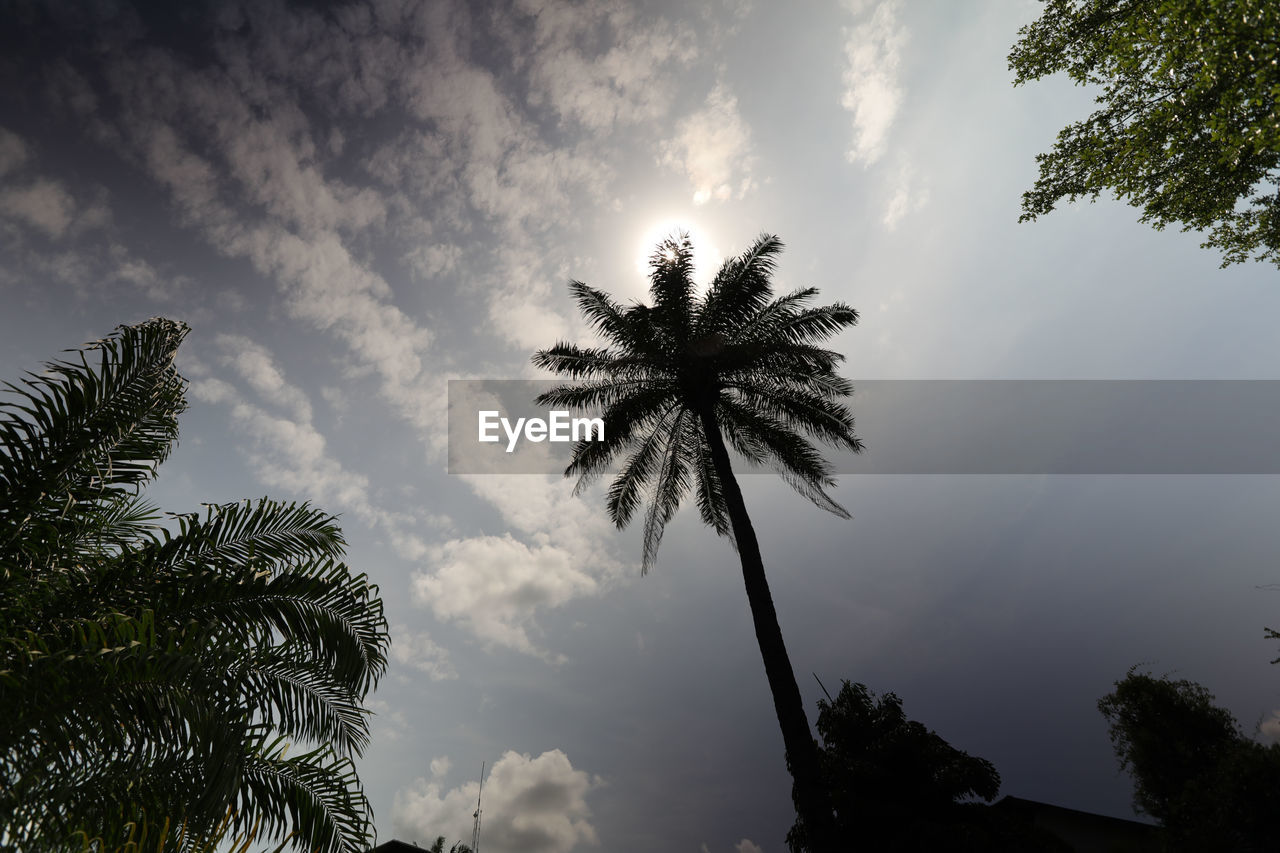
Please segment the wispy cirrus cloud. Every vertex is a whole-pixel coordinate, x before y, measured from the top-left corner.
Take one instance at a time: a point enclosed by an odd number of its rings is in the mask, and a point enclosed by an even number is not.
[[[881,0],[877,3],[866,0],[851,0],[845,5],[858,22],[844,29],[845,47],[844,89],[841,101],[843,108],[852,114],[853,139],[845,155],[850,162],[869,165],[877,161],[887,150],[889,134],[905,94],[898,75],[902,51],[907,41],[907,31],[898,21],[899,0]]]
[[[397,628],[392,631],[391,659],[397,663],[408,666],[427,675],[433,682],[457,678],[457,673],[452,663],[448,650],[436,643],[429,633],[424,631],[414,631],[404,628]],[[437,776],[435,762],[433,762],[433,774]]]
[[[882,215],[881,222],[887,229],[892,230],[908,215],[923,208],[929,201],[929,189],[926,181],[910,164],[905,157],[901,159],[891,179],[891,195]]]
[[[429,551],[421,531],[442,528],[448,520],[427,512],[385,507],[377,501],[369,478],[344,466],[333,454],[325,437],[312,421],[312,406],[305,392],[287,381],[267,348],[239,335],[220,335],[215,342],[221,352],[219,361],[257,394],[257,403],[230,380],[214,375],[209,366],[198,361],[188,364],[193,397],[204,402],[226,406],[243,439],[248,459],[258,479],[268,486],[305,496],[332,511],[347,511],[384,534],[395,551],[407,559],[422,559]]]
[[[660,18],[645,20],[634,5],[614,0],[583,5],[554,0],[517,0],[516,10],[534,20],[532,45],[521,49],[521,60],[528,63],[533,105],[549,105],[563,121],[576,123],[592,131],[606,131],[615,126],[652,121],[666,115],[675,92],[674,69],[689,65],[698,55],[696,34],[685,24]],[[608,44],[607,49],[588,49],[589,44]]]
[[[750,131],[739,112],[736,99],[722,81],[712,89],[701,109],[681,120],[676,127],[676,136],[663,144],[661,163],[684,170],[694,188],[692,200],[695,205],[741,198],[755,187],[752,172],[755,164]]]
[[[64,182],[39,173],[28,145],[19,135],[0,126],[0,211],[0,219],[22,224],[53,240],[58,240],[70,234],[104,226],[109,221],[110,213],[103,191],[73,193]]]
[[[177,223],[226,258],[246,262],[290,321],[340,342],[344,367],[371,382],[391,411],[415,428],[432,460],[441,460],[445,446],[445,379],[462,371],[441,336],[480,334],[496,349],[524,353],[583,331],[566,300],[554,298],[565,280],[564,243],[588,213],[611,203],[619,161],[616,130],[632,127],[650,152],[664,136],[681,73],[701,55],[694,25],[617,0],[583,6],[561,0],[515,1],[498,16],[457,0],[427,5],[349,4],[327,11],[271,0],[262,3],[221,5],[214,12],[210,51],[195,55],[105,36],[91,72],[62,62],[49,75],[65,107],[165,193]],[[509,648],[553,662],[561,659],[540,640],[536,616],[605,589],[620,570],[608,547],[614,531],[560,483],[506,488],[469,484],[475,494],[496,508],[511,532],[431,541],[419,512],[384,508],[372,483],[341,462],[314,420],[309,396],[284,378],[266,349],[240,336],[218,338],[218,369],[196,378],[195,395],[227,406],[253,470],[265,483],[332,503],[385,533],[400,554],[423,565],[412,578],[415,601],[491,646]],[[706,199],[737,197],[751,188],[750,136],[728,87],[720,84],[677,132],[674,154]],[[438,330],[425,312],[407,308],[416,286],[430,288],[428,304],[475,306],[476,327]],[[465,49],[479,32],[502,47],[484,61]],[[155,270],[121,263],[121,275],[149,283]],[[373,131],[347,133],[352,119]]]

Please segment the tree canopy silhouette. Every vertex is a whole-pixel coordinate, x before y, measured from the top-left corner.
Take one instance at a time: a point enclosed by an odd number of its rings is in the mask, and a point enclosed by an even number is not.
[[[824,744],[821,753],[824,776],[836,810],[838,829],[845,838],[855,838],[870,850],[1015,851],[1029,850],[1052,851],[1069,849],[1054,837],[1022,823],[1014,815],[998,812],[985,805],[997,796],[1001,778],[992,763],[959,750],[924,725],[905,716],[901,699],[892,692],[878,697],[863,684],[845,681],[835,699],[819,700],[817,726]],[[789,848],[797,853],[811,849],[807,826],[801,817],[786,836]]]
[[[1219,850],[1225,853],[1249,853],[1273,850],[1280,835],[1280,814],[1274,806],[1280,799],[1280,744],[1263,745],[1245,736],[1231,712],[1214,704],[1214,695],[1195,682],[1153,676],[1132,668],[1097,705],[1107,720],[1117,760],[1134,777],[1134,809],[1161,822],[1169,849],[1177,851]]]
[[[646,498],[642,573],[653,565],[664,528],[690,490],[694,492],[702,520],[736,545],[757,637],[783,738],[796,807],[812,829],[815,850],[848,849],[834,834],[830,801],[822,781],[816,748],[777,619],[758,542],[728,455],[730,446],[749,464],[771,466],[793,488],[822,508],[846,518],[849,514],[826,493],[835,483],[831,466],[805,435],[856,453],[862,449],[850,411],[839,401],[853,392],[851,384],[835,372],[844,356],[817,345],[858,320],[857,311],[842,303],[811,307],[817,289],[805,288],[775,298],[771,279],[782,244],[775,236],[762,235],[746,252],[725,262],[704,294],[698,295],[692,279],[692,248],[687,234],[661,241],[649,259],[651,304],[619,305],[605,293],[576,280],[569,287],[579,307],[606,344],[591,348],[563,342],[534,354],[533,364],[574,380],[540,396],[538,404],[604,411],[605,440],[577,442],[566,476],[578,476],[579,490],[605,473],[622,456],[621,467],[608,490],[607,509],[618,528],[626,526]]]
[[[293,843],[307,851],[363,851],[372,816],[352,763],[370,735],[362,699],[385,669],[389,639],[377,588],[342,562],[344,543],[334,517],[302,503],[241,502],[170,517],[170,524],[140,494],[175,443],[187,385],[172,363],[187,326],[154,318],[89,345],[73,359],[49,363],[44,374],[26,376],[0,405],[0,849],[63,850],[77,831],[112,849],[141,821],[182,830],[185,848],[198,846],[231,810],[231,827],[279,838],[294,832]],[[285,754],[290,741],[313,745]]]

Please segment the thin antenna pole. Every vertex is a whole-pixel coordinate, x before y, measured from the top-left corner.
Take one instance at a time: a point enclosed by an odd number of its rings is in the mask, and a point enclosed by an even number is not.
[[[471,847],[473,853],[479,853],[479,841],[481,825],[481,798],[483,787],[485,762],[482,761],[482,767],[480,777],[480,785],[477,797],[477,806],[473,816],[474,821],[473,826],[473,833]]]

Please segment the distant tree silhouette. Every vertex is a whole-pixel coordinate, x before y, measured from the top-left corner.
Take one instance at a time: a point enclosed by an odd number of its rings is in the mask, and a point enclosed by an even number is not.
[[[1249,853],[1275,850],[1280,831],[1280,744],[1265,746],[1245,736],[1230,711],[1215,705],[1213,695],[1198,683],[1138,672],[1135,666],[1116,685],[1116,689],[1099,700],[1098,707],[1110,724],[1110,736],[1121,766],[1134,777],[1134,810],[1150,815],[1162,824],[1168,849],[1178,851],[1216,850],[1225,853]]]
[[[651,498],[645,521],[642,572],[652,566],[664,527],[692,488],[703,520],[737,546],[758,642],[783,737],[795,804],[811,830],[815,851],[848,850],[835,835],[830,802],[822,781],[817,752],[771,598],[759,546],[727,452],[730,445],[751,465],[770,465],[797,491],[824,509],[846,518],[849,514],[825,492],[835,484],[832,467],[803,435],[807,434],[856,453],[863,446],[853,433],[853,417],[839,400],[852,392],[852,385],[834,371],[843,356],[815,345],[857,321],[857,311],[842,303],[809,308],[816,289],[800,289],[775,299],[771,279],[782,244],[775,236],[763,235],[742,255],[724,263],[704,296],[697,296],[692,279],[692,247],[686,234],[660,242],[649,261],[652,304],[619,305],[604,293],[575,280],[569,287],[584,315],[607,342],[602,348],[587,348],[563,342],[534,354],[533,363],[576,381],[539,396],[539,405],[604,409],[606,440],[577,443],[565,476],[579,475],[579,489],[602,475],[619,455],[627,455],[608,492],[607,509],[619,529],[629,523],[647,493]]]
[[[446,837],[442,835],[439,835],[428,850],[428,853],[446,853],[445,849]],[[461,841],[457,841],[449,849],[447,853],[473,853],[472,848],[468,845]]]
[[[997,851],[1066,849],[1057,839],[1019,824],[1014,816],[994,811],[981,801],[991,802],[999,792],[1000,778],[993,764],[957,749],[931,730],[905,716],[900,698],[892,692],[878,697],[863,684],[845,681],[833,701],[820,700],[817,727],[824,743],[821,751],[824,776],[835,807],[839,832],[872,850]],[[801,816],[788,834],[787,841],[793,853],[811,850],[807,825]]]

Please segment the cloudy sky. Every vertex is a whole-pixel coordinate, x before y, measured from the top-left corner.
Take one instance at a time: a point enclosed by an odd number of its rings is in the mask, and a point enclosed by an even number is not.
[[[250,496],[309,499],[342,516],[351,563],[380,583],[395,641],[390,671],[374,697],[374,739],[360,766],[382,840],[469,839],[481,762],[485,762],[484,851],[780,851],[791,819],[788,776],[734,553],[685,510],[670,527],[655,570],[641,578],[639,531],[613,531],[596,490],[576,499],[558,477],[446,474],[446,380],[536,378],[529,354],[560,339],[589,340],[564,285],[575,277],[629,299],[645,296],[642,258],[676,226],[692,233],[701,277],[767,230],[786,241],[778,288],[812,286],[861,310],[861,323],[835,340],[854,379],[1277,379],[1277,272],[1258,265],[1222,270],[1193,234],[1151,231],[1113,200],[1061,210],[1038,223],[1018,224],[1019,198],[1059,127],[1088,110],[1090,94],[1057,79],[1014,90],[1004,57],[1040,5],[1026,0],[809,3],[717,2],[226,2],[141,13],[124,5],[9,1],[0,57],[0,377],[8,379],[120,324],[163,314],[193,326],[179,362],[192,387],[181,439],[151,495],[171,511]],[[1278,624],[1279,482],[1272,476],[848,476],[837,491],[853,520],[824,515],[769,477],[743,478],[783,629],[808,707],[843,678],[901,695],[908,714],[1000,769],[1004,793],[1119,816],[1131,815],[1129,780],[1118,773],[1095,702],[1134,663],[1205,683],[1248,729],[1279,732],[1280,676],[1262,628]]]

